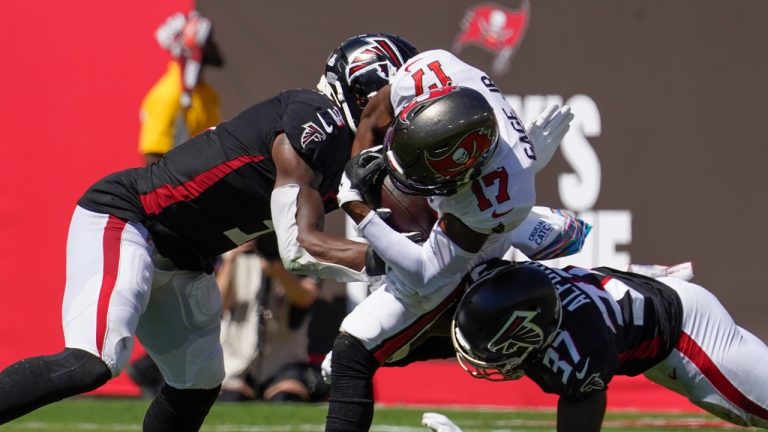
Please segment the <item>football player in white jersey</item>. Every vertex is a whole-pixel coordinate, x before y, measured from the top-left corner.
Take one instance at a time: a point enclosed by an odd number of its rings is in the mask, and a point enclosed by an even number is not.
[[[441,49],[417,54],[399,68],[390,81],[373,96],[361,115],[352,151],[365,150],[347,164],[338,197],[340,205],[357,225],[360,232],[370,243],[366,265],[368,271],[384,262],[389,269],[383,285],[356,307],[344,320],[331,357],[331,390],[326,432],[369,430],[373,412],[371,377],[381,364],[396,361],[408,353],[409,343],[427,331],[436,318],[456,302],[460,295],[459,282],[472,266],[490,258],[502,256],[523,232],[534,244],[525,252],[544,260],[578,251],[589,229],[587,225],[575,218],[562,219],[558,235],[536,243],[536,235],[522,223],[542,209],[532,212],[535,201],[534,175],[551,157],[568,128],[572,116],[567,108],[547,110],[534,126],[533,140],[501,92],[486,74]],[[384,172],[403,193],[425,196],[440,218],[423,245],[416,244],[387,225],[363,198],[380,178]],[[383,153],[371,150],[372,143],[384,135]],[[544,150],[543,158],[537,153],[539,143]]]

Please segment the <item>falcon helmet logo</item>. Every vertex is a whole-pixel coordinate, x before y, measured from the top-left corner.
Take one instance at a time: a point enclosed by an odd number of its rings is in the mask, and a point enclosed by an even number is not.
[[[509,9],[493,3],[486,3],[467,10],[461,24],[461,30],[456,37],[453,46],[453,51],[457,53],[465,46],[470,44],[479,46],[493,53],[498,54],[493,64],[493,73],[500,74],[506,72],[510,60],[525,35],[530,17],[530,11],[529,0],[521,0],[519,8]]]
[[[531,322],[538,313],[537,311],[515,311],[502,328],[487,345],[488,349],[493,352],[499,352],[505,355],[509,355],[514,358],[510,363],[511,367],[519,366],[531,351],[542,346],[544,342],[544,334],[540,327]]]
[[[427,164],[433,172],[445,178],[451,179],[461,176],[467,172],[482,159],[483,155],[492,147],[495,138],[493,131],[486,129],[477,129],[470,132],[458,141],[451,149],[445,150],[441,149],[439,153],[435,152],[425,152],[424,154]]]
[[[322,141],[326,139],[326,135],[324,131],[313,122],[309,122],[303,125],[303,131],[301,137],[301,143],[302,147],[306,147],[306,145],[312,141]]]
[[[402,66],[404,62],[397,48],[388,40],[384,38],[372,36],[372,37],[363,38],[369,43],[360,48],[349,56],[349,65],[346,71],[347,75],[347,82],[352,82],[358,76],[372,70],[382,78],[388,80]]]

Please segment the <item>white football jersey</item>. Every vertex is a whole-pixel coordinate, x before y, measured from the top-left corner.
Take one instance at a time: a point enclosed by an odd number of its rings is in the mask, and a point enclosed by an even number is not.
[[[421,53],[410,60],[391,78],[391,102],[396,114],[415,97],[434,89],[452,85],[472,88],[484,95],[493,108],[499,128],[499,142],[494,154],[484,165],[480,176],[469,185],[462,188],[455,195],[429,197],[430,205],[441,215],[448,213],[453,214],[469,227],[479,232],[488,234],[506,232],[519,225],[529,212],[535,201],[534,171],[531,167],[535,157],[534,150],[522,123],[501,92],[484,72],[459,60],[455,55],[443,50],[432,50]]]

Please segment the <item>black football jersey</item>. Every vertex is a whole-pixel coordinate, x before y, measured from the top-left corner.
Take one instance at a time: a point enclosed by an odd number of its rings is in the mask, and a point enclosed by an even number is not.
[[[183,269],[211,271],[216,256],[264,233],[272,230],[270,200],[275,181],[275,165],[271,158],[271,147],[276,136],[284,132],[294,149],[320,178],[318,189],[329,212],[337,207],[335,196],[345,164],[349,157],[354,136],[337,107],[326,96],[311,90],[300,89],[285,91],[274,97],[250,107],[234,117],[174,148],[156,163],[146,167],[126,170],[110,175],[93,185],[77,204],[92,211],[110,214],[146,225],[159,252]]]
[[[673,290],[657,280],[604,267],[588,270],[575,267],[561,269],[546,269],[556,273],[561,279],[556,285],[562,306],[562,320],[560,329],[551,343],[534,362],[525,367],[525,373],[545,391],[573,399],[581,399],[594,392],[606,390],[609,382],[616,375],[638,375],[669,355],[677,342],[682,323],[682,306],[679,298]]]

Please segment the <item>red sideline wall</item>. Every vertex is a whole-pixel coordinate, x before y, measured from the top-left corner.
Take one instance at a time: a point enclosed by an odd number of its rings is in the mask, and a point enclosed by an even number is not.
[[[404,368],[382,368],[377,372],[374,382],[374,390],[377,403],[398,405],[457,406],[511,407],[529,409],[555,408],[557,403],[557,396],[543,393],[531,380],[524,378],[520,380],[498,383],[473,378],[457,365],[455,361],[446,360],[411,364]],[[701,412],[702,410],[690,403],[687,399],[660,386],[642,377],[614,377],[609,385],[608,398],[608,410],[637,410],[659,412]]]
[[[78,198],[90,184],[107,173],[142,164],[137,152],[138,112],[142,96],[165,70],[168,57],[154,40],[154,29],[172,12],[189,9],[192,0],[152,0],[55,2],[31,0],[4,4],[0,19],[0,40],[4,40],[0,78],[4,88],[0,98],[1,155],[0,160],[0,304],[0,368],[26,356],[57,352],[63,345],[60,316],[65,270],[65,243],[70,215]]]

